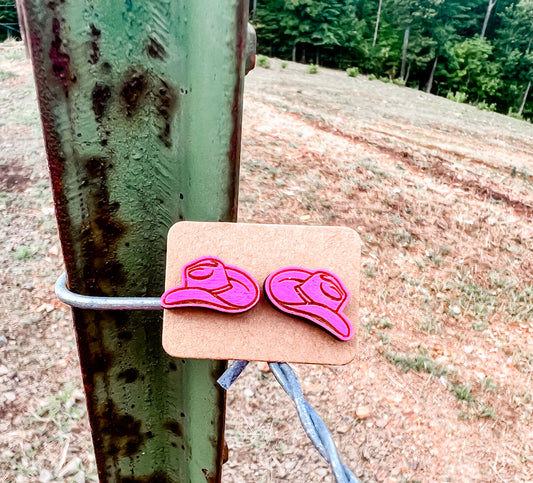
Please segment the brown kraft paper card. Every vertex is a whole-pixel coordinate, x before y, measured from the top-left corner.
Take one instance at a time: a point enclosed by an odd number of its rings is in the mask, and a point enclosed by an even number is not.
[[[227,314],[205,308],[187,307],[164,310],[163,347],[171,356],[182,358],[236,360],[328,364],[338,365],[347,364],[355,358],[359,333],[358,307],[360,263],[360,241],[356,231],[346,227],[328,227],[202,222],[179,222],[169,231],[165,290],[180,286],[183,266],[203,256],[219,257],[226,264],[242,268],[257,281],[261,289],[261,296],[257,305],[242,314]],[[354,336],[350,341],[339,341],[325,330],[309,321],[277,310],[264,296],[263,283],[269,274],[284,267],[300,267],[311,270],[328,270],[340,278],[350,293],[350,299],[342,312],[353,324]]]

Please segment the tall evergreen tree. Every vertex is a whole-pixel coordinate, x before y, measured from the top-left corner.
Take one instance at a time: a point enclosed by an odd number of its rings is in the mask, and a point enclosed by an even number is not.
[[[502,85],[500,77],[501,67],[500,63],[493,58],[493,47],[490,42],[477,36],[454,45],[455,68],[450,75],[451,82],[457,91],[466,92],[472,102],[489,101],[495,96]]]
[[[434,56],[428,80],[426,84],[426,92],[431,93],[439,62],[448,64],[453,57],[453,46],[459,39],[458,29],[468,20],[470,8],[463,0],[433,0],[433,7],[437,13],[431,19],[427,31],[434,41],[433,55]]]
[[[500,56],[503,60],[503,75],[506,85],[510,86],[508,92],[513,98],[506,100],[516,108],[518,99],[518,114],[522,115],[525,109],[531,91],[533,78],[533,0],[521,0],[516,4],[507,7],[501,15],[502,27],[498,32],[497,44]]]
[[[489,19],[492,12],[498,0],[488,0],[486,13],[481,33],[481,38],[484,38],[486,33],[487,28]]]

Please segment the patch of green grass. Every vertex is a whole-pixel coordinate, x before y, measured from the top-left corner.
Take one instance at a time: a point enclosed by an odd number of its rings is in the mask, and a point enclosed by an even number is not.
[[[507,290],[516,287],[519,281],[513,278],[503,277],[496,272],[491,274],[489,279],[492,286],[503,290]]]
[[[473,330],[481,332],[481,331],[485,330],[488,326],[488,322],[484,321],[476,321],[478,320],[471,322],[471,326]]]
[[[356,67],[350,67],[346,69],[346,71],[349,77],[356,77],[358,76],[360,72],[358,68]]]
[[[284,61],[282,62],[281,63],[281,68],[284,69],[288,66],[288,62]]]
[[[391,222],[397,225],[401,225],[405,222],[395,214],[391,214],[390,217]]]
[[[350,177],[342,180],[340,189],[343,194],[350,197],[355,195],[359,192],[364,192],[368,191],[376,186],[380,184],[381,180],[377,179],[364,180],[352,177]]]
[[[367,277],[371,278],[375,277],[375,276],[377,272],[377,267],[374,263],[368,262],[370,263],[365,263],[362,268],[363,270],[363,274]]]
[[[369,158],[364,158],[359,161],[359,166],[373,173],[375,176],[385,178],[391,178],[392,175],[385,171],[376,164],[375,161]]]
[[[467,101],[468,97],[467,93],[459,92],[460,91],[455,92],[449,91],[446,97],[446,98],[455,102],[461,103],[465,103]]]
[[[374,326],[380,329],[389,329],[393,327],[393,325],[387,317],[379,317],[373,320],[373,322]]]
[[[431,356],[427,350],[423,349],[419,353],[412,355],[395,353],[391,351],[384,354],[385,359],[399,368],[406,372],[413,370],[420,372],[426,372],[438,377],[448,374],[447,368],[436,362]]]
[[[405,372],[412,370],[428,373],[440,378],[446,376],[443,380],[446,384],[447,388],[463,406],[459,414],[460,419],[467,420],[481,418],[496,418],[496,413],[495,409],[476,399],[473,392],[471,382],[458,382],[456,371],[447,368],[433,359],[426,349],[424,349],[414,354],[401,354],[390,351],[384,354],[385,359],[400,368]],[[495,384],[488,378],[480,383],[489,390],[495,391]]]
[[[269,169],[271,165],[267,163],[260,159],[251,159],[246,162],[242,164],[243,169],[249,172],[266,171],[268,167]]]
[[[1,82],[10,78],[12,78],[16,76],[16,74],[10,71],[8,71],[0,70],[0,82]]]
[[[61,391],[56,394],[47,397],[47,399],[35,413],[31,419],[42,422],[52,422],[58,429],[64,433],[68,433],[75,422],[80,420],[85,415],[85,408],[83,404],[83,396],[75,393],[75,388],[74,384],[70,384]]]
[[[420,330],[428,334],[437,334],[441,332],[441,324],[434,316],[426,315],[421,322],[419,326]]]
[[[451,248],[443,245],[439,245],[438,250],[439,254],[443,255],[441,256],[446,256],[450,254],[451,252]]]
[[[492,271],[489,275],[486,287],[471,278],[468,268],[463,266],[458,266],[454,283],[456,292],[457,304],[463,308],[463,312],[473,317],[472,327],[476,330],[483,330],[486,326],[491,315],[498,311],[503,312],[503,320],[514,323],[525,324],[533,322],[533,284],[523,285],[515,278],[510,276],[505,272]]]
[[[393,325],[388,318],[384,317],[376,317],[368,322],[367,324],[361,324],[361,327],[365,329],[366,337],[374,335],[380,340],[383,345],[387,345],[391,343],[390,336],[381,330],[389,329],[393,327]]]
[[[471,384],[467,383],[465,384],[451,384],[450,388],[451,392],[455,395],[458,400],[462,400],[470,403],[474,403],[474,398],[472,394],[472,389]]]
[[[524,117],[516,112],[514,112],[512,106],[510,109],[509,107],[508,114],[506,114],[510,117],[520,120],[526,120]]]
[[[496,417],[496,413],[495,409],[482,403],[478,405],[477,412],[478,417],[485,418],[494,418]]]
[[[496,410],[492,407],[487,405],[483,402],[478,401],[473,397],[472,401],[462,400],[464,405],[459,414],[459,419],[465,421],[469,421],[476,420],[482,418],[496,418]]]
[[[421,271],[425,271],[427,270],[427,266],[425,264],[423,260],[415,260],[415,263],[417,266]]]
[[[0,60],[12,61],[13,60],[20,60],[24,59],[25,55],[25,50],[21,42],[10,39],[0,43],[4,48],[0,50]]]
[[[267,56],[260,54],[257,57],[257,66],[260,67],[267,69],[269,69],[271,66],[269,58]]]
[[[525,373],[529,373],[533,371],[533,353],[530,353],[518,348],[516,348],[511,351],[510,357],[511,355],[512,364],[521,372]]]
[[[391,342],[390,336],[389,335],[382,332],[378,332],[378,334],[377,334],[379,339],[383,345],[389,345]]]
[[[491,377],[487,376],[485,376],[480,380],[481,386],[482,386],[484,390],[496,393],[498,389],[498,387],[494,382]]]
[[[448,280],[443,280],[435,279],[432,283],[431,285],[431,289],[436,293],[441,293],[448,292],[454,289],[454,285],[452,281]]]
[[[533,321],[533,285],[527,285],[521,290],[517,288],[508,290],[506,292],[508,299],[506,310],[512,321],[523,323],[529,323]]]
[[[248,445],[253,448],[263,448],[276,442],[277,440],[275,436],[266,432],[262,430],[258,430],[252,431],[245,433],[240,431],[236,431],[228,430],[227,433],[232,437],[247,444]]]
[[[527,406],[533,404],[533,394],[532,390],[528,387],[519,387],[513,391],[511,401],[511,405],[516,408]]]
[[[429,252],[426,256],[427,259],[435,265],[439,267],[440,267],[444,264],[444,260],[440,256],[438,252]]]
[[[42,233],[47,234],[55,234],[57,231],[57,223],[54,219],[47,217],[42,220],[41,229]]]
[[[478,109],[492,112],[496,111],[496,107],[497,107],[495,103],[488,103],[484,101],[482,101],[478,103],[477,102],[476,106]]]
[[[499,304],[498,301],[491,291],[469,279],[464,279],[459,282],[458,286],[460,293],[459,295],[461,299],[460,303],[463,307],[467,307],[470,313],[476,320],[483,321],[496,310]]]
[[[317,74],[318,70],[318,66],[311,63],[308,69],[308,73],[311,74]]]
[[[365,329],[367,333],[372,334],[376,332],[376,329],[389,329],[393,327],[393,325],[388,318],[384,317],[376,317],[370,321],[366,324],[361,324],[361,327]]]
[[[392,243],[395,248],[405,248],[409,247],[414,244],[415,240],[413,236],[409,231],[405,230],[401,230],[396,232],[392,236]]]
[[[420,305],[422,310],[429,314],[430,313],[434,310],[435,306],[435,298],[429,295],[429,293],[424,289],[421,290],[423,296],[421,299]]]
[[[413,277],[412,277],[408,274],[402,274],[401,278],[410,285],[414,287],[419,287],[424,285],[426,280],[422,279],[417,279]]]
[[[31,259],[35,252],[34,250],[29,247],[22,245],[18,247],[14,254],[15,258],[20,261],[26,261],[30,259]]]

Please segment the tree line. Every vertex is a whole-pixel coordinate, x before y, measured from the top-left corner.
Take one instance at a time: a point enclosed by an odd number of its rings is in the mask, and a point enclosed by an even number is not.
[[[285,59],[343,69],[356,67],[364,73],[459,101],[472,103],[482,109],[492,110],[522,118],[533,117],[533,0],[252,0],[251,20],[258,34],[258,49],[260,53]]]

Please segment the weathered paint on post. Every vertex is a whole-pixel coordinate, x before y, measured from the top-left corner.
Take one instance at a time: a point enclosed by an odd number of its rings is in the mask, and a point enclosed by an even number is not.
[[[34,68],[61,240],[71,290],[82,294],[114,296],[158,296],[163,292],[166,235],[170,225],[179,220],[231,221],[236,219],[244,51],[246,35],[247,0],[47,0],[21,0]],[[219,481],[223,442],[224,394],[214,383],[225,365],[219,362],[171,359],[161,348],[161,315],[150,312],[74,311],[74,320],[100,478],[102,482],[184,482]]]

